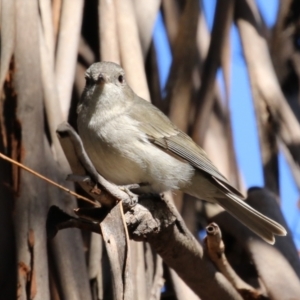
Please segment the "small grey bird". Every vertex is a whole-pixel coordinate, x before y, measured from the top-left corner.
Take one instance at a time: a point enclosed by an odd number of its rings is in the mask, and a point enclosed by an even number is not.
[[[241,193],[235,189],[211,162],[204,151],[187,135],[176,127],[163,113],[150,103],[136,95],[126,82],[124,70],[117,64],[110,62],[99,62],[90,66],[86,73],[86,85],[77,109],[78,117],[77,121],[79,133],[86,151],[98,172],[106,179],[118,185],[141,184],[140,193],[154,192],[159,193],[170,190],[179,190],[196,197],[211,202],[217,203],[262,238],[269,243],[274,244],[275,240],[274,235],[286,235],[286,231],[281,225],[260,213],[244,202]]]

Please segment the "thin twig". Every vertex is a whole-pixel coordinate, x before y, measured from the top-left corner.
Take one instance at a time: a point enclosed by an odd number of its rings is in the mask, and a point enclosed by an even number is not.
[[[219,270],[232,284],[239,293],[248,299],[266,299],[266,297],[259,291],[254,288],[241,279],[231,266],[225,254],[225,246],[222,237],[221,231],[218,225],[214,222],[209,224],[206,228],[207,236],[205,241],[206,245],[207,252],[210,258]]]
[[[0,158],[9,162],[27,171],[32,174],[49,183],[57,187],[74,196],[79,199],[87,202],[94,205],[95,206],[99,206],[97,203],[85,197],[78,194],[51,180],[37,172],[26,166],[12,159],[1,153],[0,154]]]

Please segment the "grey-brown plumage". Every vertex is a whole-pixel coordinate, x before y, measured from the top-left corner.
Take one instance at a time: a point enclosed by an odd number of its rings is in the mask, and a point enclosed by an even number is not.
[[[281,225],[261,214],[243,201],[243,197],[214,166],[205,153],[190,137],[180,130],[160,111],[150,103],[138,97],[126,83],[124,71],[119,65],[109,62],[100,62],[92,65],[86,72],[87,83],[77,110],[78,114],[78,129],[86,151],[99,173],[112,182],[119,185],[124,185],[136,183],[143,183],[142,187],[139,192],[160,192],[179,189],[200,199],[217,203],[269,243],[274,244],[274,235],[286,235],[286,231]]]

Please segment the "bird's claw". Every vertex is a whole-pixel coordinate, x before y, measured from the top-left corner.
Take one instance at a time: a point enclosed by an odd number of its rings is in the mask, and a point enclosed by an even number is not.
[[[123,199],[123,205],[127,208],[129,209],[135,206],[138,202],[138,200],[139,196],[130,191],[132,189],[136,188],[136,185],[129,185],[127,186],[120,186],[119,188],[129,196],[127,201],[124,201]]]

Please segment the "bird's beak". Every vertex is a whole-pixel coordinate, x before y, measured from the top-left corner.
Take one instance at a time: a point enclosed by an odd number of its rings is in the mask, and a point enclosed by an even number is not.
[[[104,74],[100,74],[98,77],[97,83],[100,85],[103,85],[106,81],[107,83],[107,79]]]

